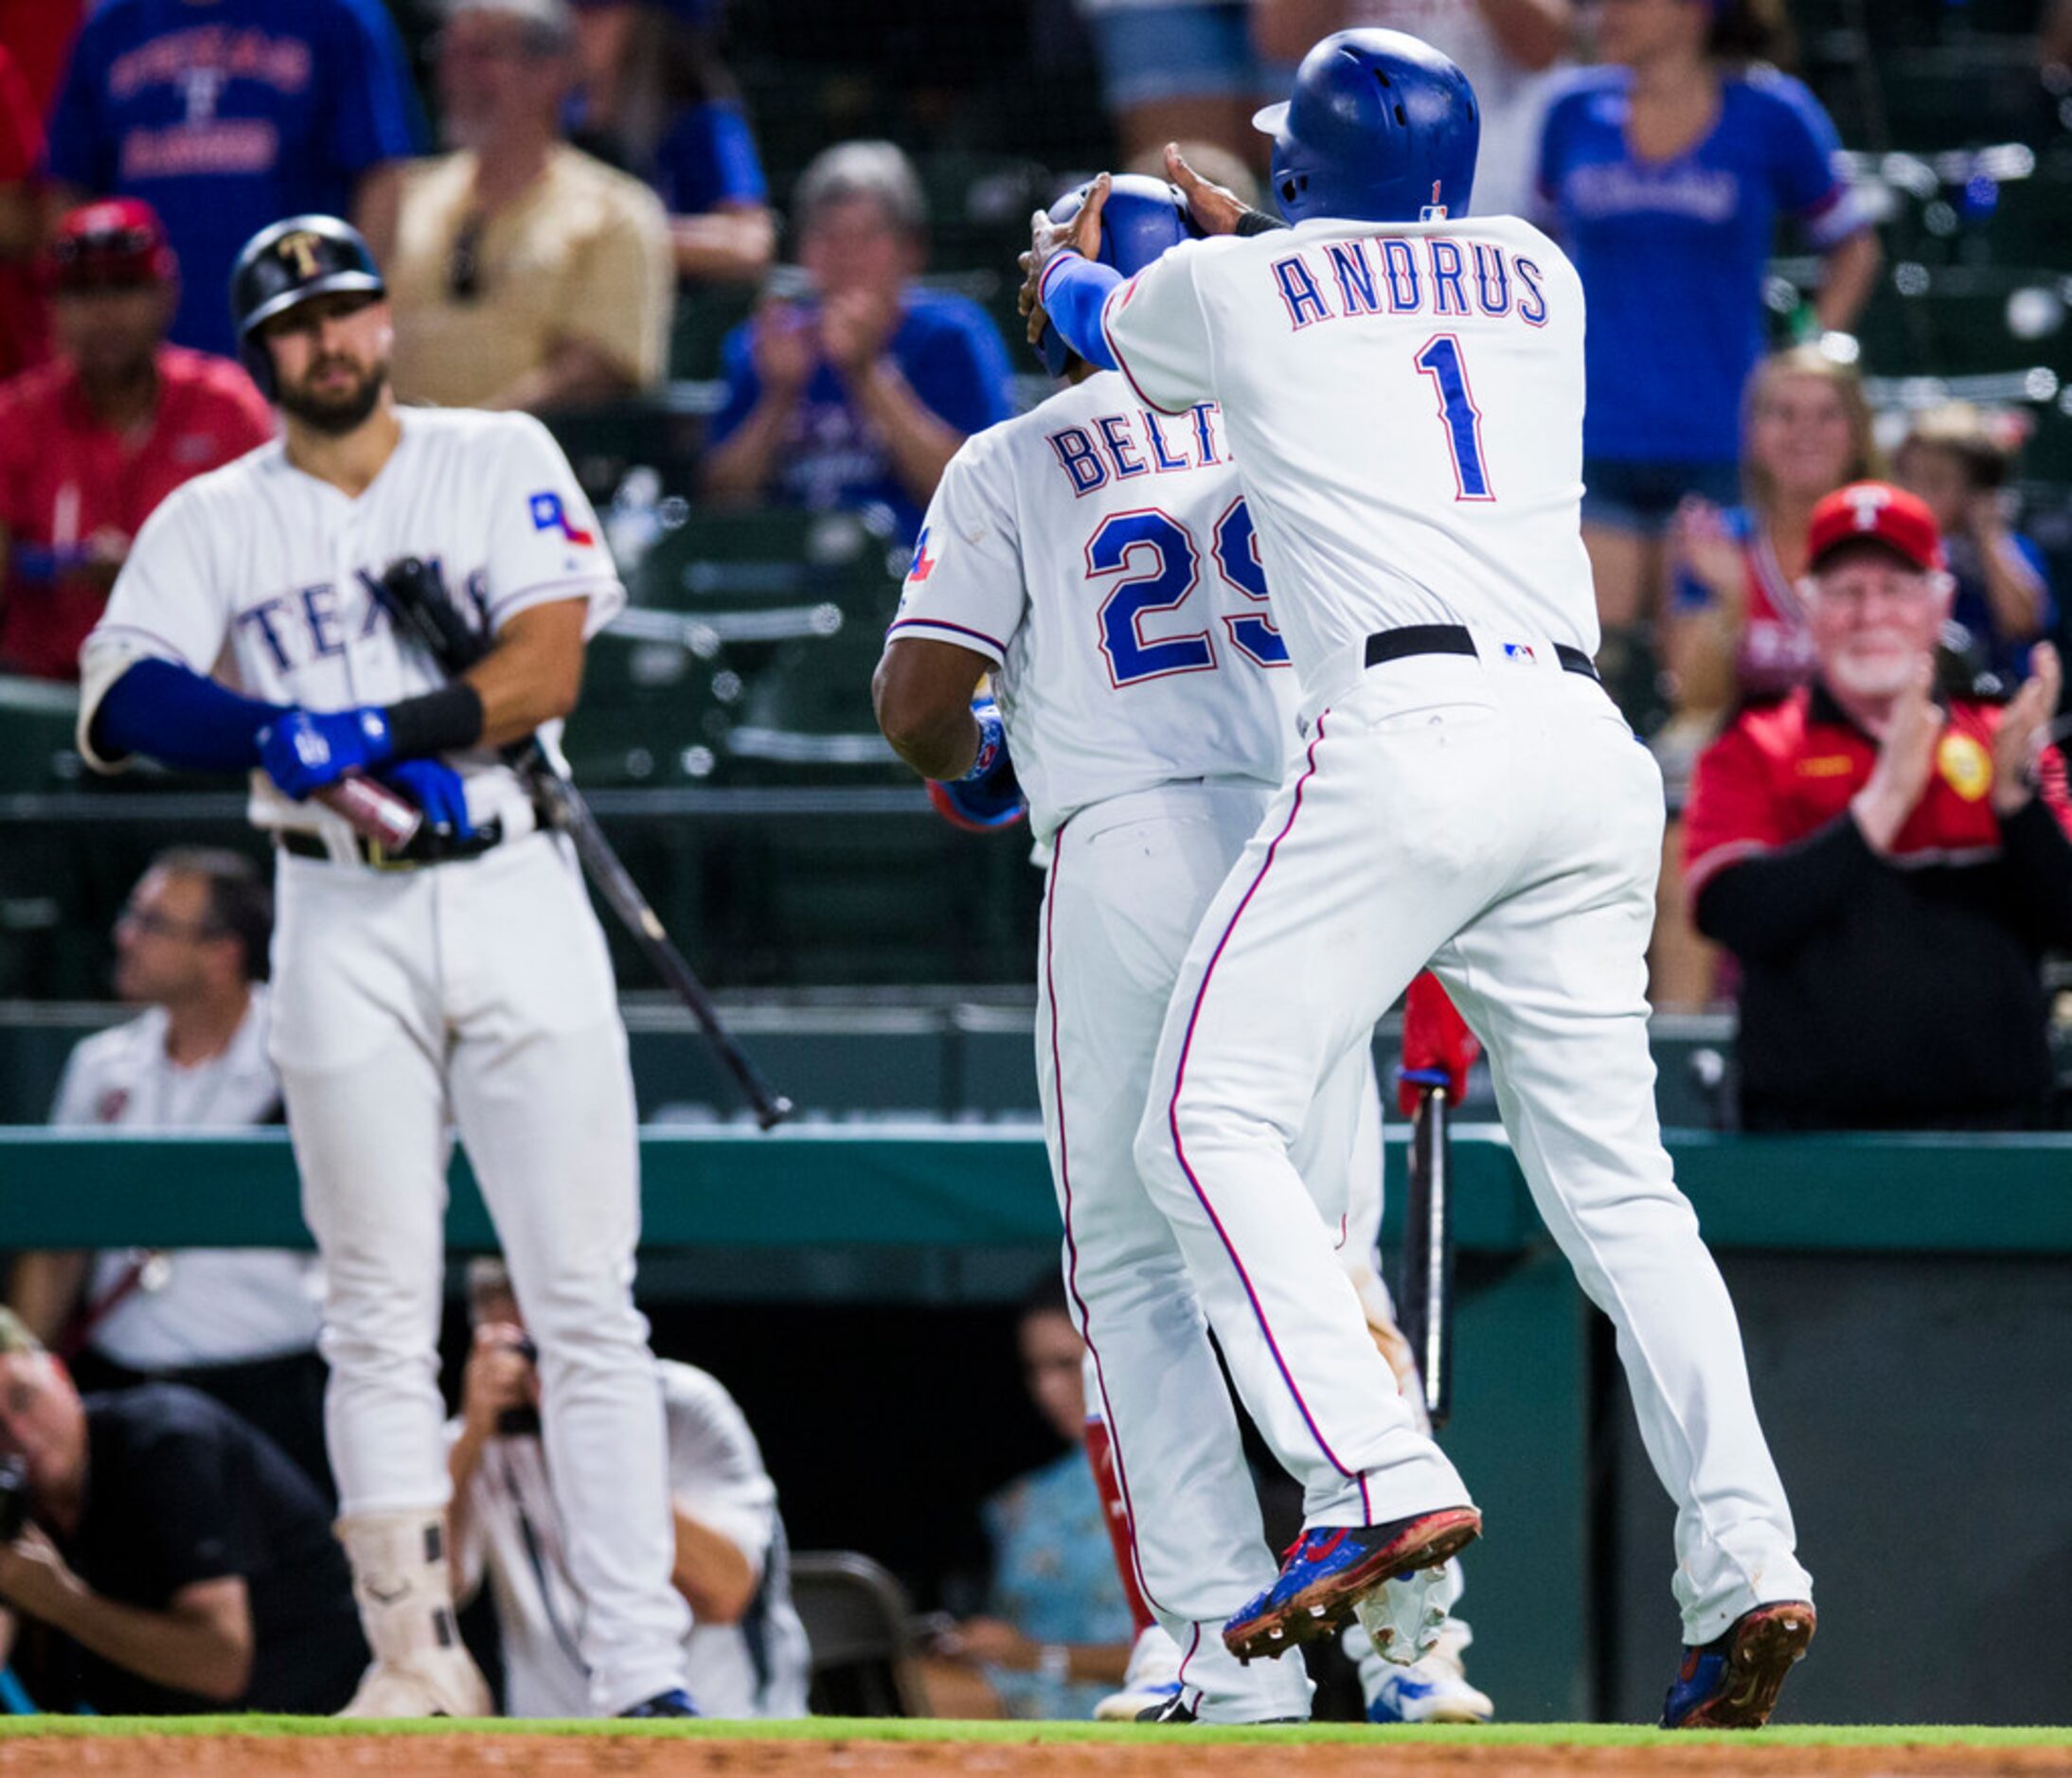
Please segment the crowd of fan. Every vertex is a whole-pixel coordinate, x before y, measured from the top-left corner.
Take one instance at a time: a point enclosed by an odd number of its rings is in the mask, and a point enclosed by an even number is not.
[[[1765,0],[1600,1],[1528,0],[1079,0],[1124,163],[1179,138],[1234,185],[1259,154],[1248,114],[1310,41],[1349,24],[1415,29],[1470,71],[1488,116],[1477,208],[1525,210],[1563,239],[1592,302],[1584,520],[1615,684],[1628,656],[1660,661],[1670,713],[1654,738],[1671,812],[1653,968],[1658,1005],[1741,998],[1743,1119],[1753,1127],[2020,1127],[2044,1120],[2053,1093],[2041,958],[2072,946],[2072,811],[2058,754],[2032,783],[2018,767],[2059,702],[2052,588],[2007,500],[2019,421],[1957,404],[1918,414],[1890,457],[1880,452],[1849,330],[1878,277],[1878,243],[1839,171],[1836,132],[1808,89],[1767,64],[1786,44]],[[732,334],[698,476],[706,500],[887,507],[911,533],[959,442],[1011,412],[1012,359],[981,308],[923,283],[928,218],[914,166],[889,142],[840,144],[805,169],[787,210],[794,266],[775,266],[779,231],[748,118],[720,54],[719,0],[447,0],[428,61],[441,151],[435,152],[398,31],[376,0],[220,0],[191,9],[49,0],[0,46],[0,670],[63,680],[144,518],[173,487],[263,442],[274,422],[242,369],[223,293],[238,245],[277,216],[316,209],[355,218],[382,258],[397,315],[396,386],[403,400],[551,413],[639,396],[665,377],[673,299],[686,283],[761,286],[754,317]],[[326,1509],[308,1268],[289,1254],[32,1256],[18,1266],[0,1332],[0,1449],[27,1462],[48,1525],[0,1548],[0,1597],[65,1632],[71,1664],[48,1682],[98,1708],[334,1707],[362,1659]],[[151,1011],[76,1055],[56,1121],[110,1126],[262,1123],[278,1104],[263,1057],[263,890],[235,857],[183,852],[144,879],[117,934],[123,997]],[[752,1434],[710,1377],[672,1366],[670,1403],[682,1587],[706,1627],[699,1692],[746,1715],[804,1709],[803,1653],[783,1591],[783,1532]],[[486,1273],[454,1449],[455,1551],[498,1599],[516,1708],[569,1712],[569,1580],[527,1556],[553,1501],[524,1420],[531,1380],[515,1304]],[[1030,1710],[1082,1707],[1066,1681],[1112,1681],[1128,1628],[1081,1598],[1114,1584],[1076,1457],[998,1504],[1002,1601],[1029,1574],[1085,1572],[1085,1588],[1039,1587],[1021,1622],[969,1623],[941,1647]],[[1781,222],[1799,229],[1824,267],[1802,343],[1768,352],[1761,281]],[[1069,1323],[1028,1325],[1035,1393],[1071,1434]],[[148,1502],[97,1489],[84,1524],[78,1478],[151,1475]],[[109,1393],[81,1400],[49,1346]]]

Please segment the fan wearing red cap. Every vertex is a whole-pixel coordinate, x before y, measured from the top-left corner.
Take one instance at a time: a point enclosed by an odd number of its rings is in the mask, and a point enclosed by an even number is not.
[[[2038,1115],[2051,1082],[2040,952],[2072,943],[2072,801],[2050,729],[2062,683],[2058,656],[2046,644],[2033,650],[2033,675],[2008,703],[1935,696],[1933,653],[1955,592],[1934,515],[1916,496],[1883,482],[1856,482],[1823,498],[1811,515],[1805,597],[1817,661],[1816,680],[1777,704],[1743,712],[1700,761],[1686,818],[1687,875],[1698,929],[1733,950],[1742,964],[1742,1118],[1749,1128],[2019,1127]]]
[[[98,615],[133,537],[157,504],[180,483],[245,453],[272,435],[273,416],[241,368],[226,360],[164,343],[179,293],[178,266],[156,213],[139,199],[116,198],[82,204],[62,218],[39,264],[49,295],[57,352],[54,360],[0,386],[0,669],[56,679],[76,679],[78,649]]]

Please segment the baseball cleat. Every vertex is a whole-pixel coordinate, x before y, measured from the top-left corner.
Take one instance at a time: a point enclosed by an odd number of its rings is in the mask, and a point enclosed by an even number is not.
[[[1171,1695],[1161,1702],[1151,1705],[1137,1712],[1134,1719],[1144,1723],[1191,1724],[1198,1720],[1195,1711],[1186,1703],[1183,1691],[1176,1680]]]
[[[1481,1724],[1493,1719],[1493,1701],[1443,1662],[1429,1656],[1405,1668],[1390,1664],[1366,1707],[1366,1721],[1379,1724],[1406,1723]]]
[[[623,1719],[697,1718],[700,1715],[687,1690],[678,1686],[661,1693],[616,1714]]]
[[[1331,1634],[1351,1619],[1358,1602],[1392,1577],[1439,1565],[1474,1539],[1481,1530],[1480,1513],[1471,1507],[1453,1507],[1366,1527],[1312,1527],[1289,1549],[1275,1585],[1234,1615],[1224,1627],[1224,1644],[1241,1662],[1262,1655],[1274,1659],[1295,1646]]]
[[[1805,1653],[1816,1627],[1816,1612],[1809,1602],[1795,1601],[1759,1605],[1737,1619],[1723,1635],[1706,1645],[1686,1647],[1679,1674],[1667,1694],[1660,1726],[1665,1729],[1706,1728],[1711,1729],[1759,1728],[1768,1722],[1785,1677]]]
[[[1155,1624],[1138,1633],[1119,1690],[1099,1700],[1093,1713],[1095,1720],[1132,1721],[1144,1719],[1145,1712],[1158,1710],[1180,1693],[1179,1671],[1183,1658],[1179,1646],[1163,1627]]]

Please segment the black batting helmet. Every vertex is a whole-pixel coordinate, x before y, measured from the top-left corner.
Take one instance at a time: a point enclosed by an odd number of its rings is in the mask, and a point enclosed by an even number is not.
[[[385,295],[385,285],[366,241],[352,226],[336,217],[306,213],[277,222],[254,234],[239,254],[230,280],[230,305],[244,364],[261,390],[270,400],[275,392],[272,359],[257,329],[267,320],[316,295],[335,292],[365,292],[376,296]]]

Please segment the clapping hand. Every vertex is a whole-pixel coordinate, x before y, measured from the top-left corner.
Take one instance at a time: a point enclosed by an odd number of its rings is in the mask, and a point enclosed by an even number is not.
[[[1881,855],[1889,855],[1898,834],[1926,791],[1942,725],[1942,713],[1932,698],[1933,664],[1925,654],[1894,706],[1870,778],[1851,801],[1851,809],[1867,843]]]
[[[2030,650],[2030,673],[2003,714],[1992,743],[1993,784],[1992,795],[1995,813],[2004,818],[2017,813],[2033,796],[2037,760],[2048,742],[2062,687],[2062,665],[2054,646],[2040,642]]]
[[[781,300],[765,303],[755,314],[750,337],[751,354],[757,374],[764,388],[782,395],[795,395],[803,390],[812,378],[820,354],[811,316],[797,306]]]

